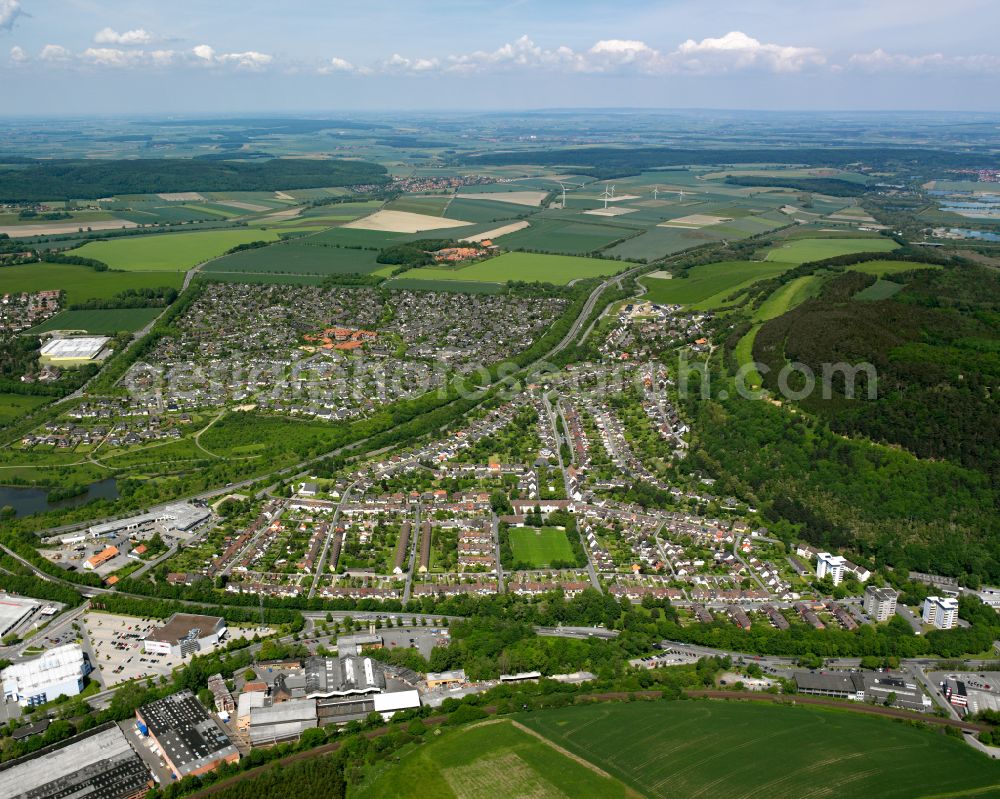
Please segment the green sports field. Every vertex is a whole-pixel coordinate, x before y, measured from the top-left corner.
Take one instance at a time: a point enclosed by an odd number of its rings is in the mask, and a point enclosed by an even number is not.
[[[80,303],[93,298],[108,299],[127,289],[170,287],[180,288],[184,277],[181,273],[143,272],[98,272],[88,267],[68,264],[35,263],[0,267],[0,294],[11,292],[35,292],[45,290],[64,290],[66,294],[66,304]]]
[[[515,563],[528,563],[534,568],[545,568],[557,561],[571,563],[575,561],[575,556],[571,548],[565,531],[554,528],[543,528],[523,527],[525,528],[510,528],[508,535]]]
[[[769,251],[765,258],[769,261],[797,264],[859,252],[888,252],[899,247],[894,240],[882,237],[876,238],[827,238],[797,239],[776,247]]]
[[[881,799],[955,796],[964,790],[977,797],[1000,797],[1000,764],[991,761],[960,740],[886,720],[839,711],[726,701],[662,701],[646,703],[604,704],[533,713],[520,718],[526,726],[599,767],[646,796],[669,797],[799,799],[803,797],[877,797]]]
[[[617,780],[597,773],[508,721],[504,720],[451,730],[439,730],[425,735],[427,742],[407,748],[400,754],[398,763],[376,765],[371,776],[353,792],[356,799],[503,799],[528,796],[534,799],[619,799],[630,795],[624,785]]]
[[[758,281],[776,276],[792,268],[790,264],[773,262],[729,261],[696,266],[690,269],[686,278],[663,279],[659,278],[642,278],[640,282],[648,288],[643,298],[657,303],[689,305],[697,309],[707,310],[725,304],[726,299],[735,292]]]
[[[234,246],[259,240],[270,241],[278,240],[278,232],[271,230],[226,229],[186,233],[176,233],[125,237],[103,241],[92,242],[72,251],[73,255],[100,260],[115,270],[183,272],[198,264],[221,255]]]
[[[132,309],[67,310],[59,313],[33,328],[28,332],[39,333],[55,330],[81,330],[94,334],[111,334],[123,331],[133,332],[142,328],[162,312],[163,308],[140,308]]]
[[[427,266],[405,272],[407,278],[426,280],[453,280],[504,283],[510,280],[534,282],[546,282],[561,285],[576,279],[616,274],[628,265],[606,260],[568,256],[513,252],[456,269],[446,269]]]

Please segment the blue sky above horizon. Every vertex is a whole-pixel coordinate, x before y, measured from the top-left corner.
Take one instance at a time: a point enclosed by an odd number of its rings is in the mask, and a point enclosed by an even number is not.
[[[233,0],[0,0],[0,115],[181,112],[198,113],[299,110],[605,107],[787,109],[915,109],[1000,111],[1000,5],[993,0],[843,0],[830,4],[783,0],[669,0],[610,3],[605,0],[377,0],[349,2]]]

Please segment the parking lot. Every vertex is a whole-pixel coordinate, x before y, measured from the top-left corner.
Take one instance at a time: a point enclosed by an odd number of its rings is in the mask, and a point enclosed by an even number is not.
[[[399,648],[416,648],[424,658],[429,658],[434,646],[448,646],[451,640],[447,628],[421,628],[397,629],[384,628],[376,632],[383,637],[383,646],[388,649]]]
[[[103,613],[88,613],[83,618],[84,628],[90,641],[95,663],[99,667],[104,685],[110,687],[130,680],[167,675],[175,668],[183,663],[185,659],[171,655],[143,653],[143,639],[163,624],[163,620],[123,616]],[[230,628],[227,639],[270,635],[273,631],[268,628]]]

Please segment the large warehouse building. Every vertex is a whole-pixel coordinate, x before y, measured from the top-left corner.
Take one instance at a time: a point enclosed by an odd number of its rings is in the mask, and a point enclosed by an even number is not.
[[[212,647],[224,637],[227,630],[225,620],[220,617],[180,613],[175,613],[164,625],[149,635],[144,641],[143,647],[144,652],[179,657],[199,652],[204,648]]]
[[[39,608],[40,603],[32,599],[0,593],[0,638],[6,635],[27,620]]]
[[[85,678],[93,668],[79,644],[68,644],[52,649],[37,658],[10,666],[1,672],[4,696],[7,701],[17,701],[23,707],[43,704],[62,695],[75,696],[83,690]]]
[[[211,771],[223,762],[230,763],[239,761],[239,752],[220,725],[211,717],[190,690],[184,690],[136,709],[137,726],[141,734],[152,739],[166,765],[178,779],[191,775],[198,775]]]
[[[151,774],[114,721],[103,725],[0,766],[0,795],[6,799],[135,799],[144,795],[152,783]]]

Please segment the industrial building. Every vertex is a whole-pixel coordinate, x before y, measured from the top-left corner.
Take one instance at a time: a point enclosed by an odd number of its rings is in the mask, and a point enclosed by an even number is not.
[[[204,648],[215,646],[225,635],[227,630],[225,620],[220,617],[181,613],[175,613],[164,625],[152,633],[143,642],[143,652],[181,657],[199,652]]]
[[[239,752],[220,725],[210,716],[190,690],[184,690],[136,709],[137,726],[140,733],[153,741],[166,765],[178,779],[191,775],[199,775],[212,770],[222,763],[232,763],[239,760]]]
[[[81,337],[52,338],[41,347],[40,354],[42,362],[66,365],[80,364],[96,359],[110,340],[108,336],[85,336]]]
[[[879,672],[797,671],[793,674],[799,693],[882,704],[918,711],[929,711],[932,706],[931,699],[925,695],[920,686],[904,672]]]
[[[847,699],[854,701],[865,701],[865,686],[863,676],[857,672],[803,671],[798,671],[793,674],[799,693]]]
[[[386,688],[386,678],[381,666],[373,659],[354,656],[341,656],[337,658],[317,657],[306,658],[303,664],[305,682],[304,689],[305,696],[314,698],[338,696],[352,696],[382,693]]]
[[[85,677],[91,672],[92,666],[79,644],[67,644],[52,649],[37,658],[10,666],[0,672],[5,700],[16,701],[23,707],[40,705],[64,695],[75,696],[83,690]]]
[[[250,710],[249,738],[252,745],[275,743],[285,740],[297,739],[305,729],[318,727],[316,699],[293,699],[268,706],[257,707]]]
[[[173,530],[187,532],[210,516],[210,511],[206,508],[184,502],[168,505],[157,511],[107,522],[91,526],[88,531],[92,537],[108,536],[123,532],[130,532],[146,525],[161,524],[165,533]]]
[[[114,721],[100,726],[0,766],[0,795],[6,799],[134,799],[144,795],[152,783],[151,774]]]
[[[0,594],[0,638],[4,637],[29,619],[40,606],[39,602],[29,598],[4,594]]]
[[[864,593],[863,604],[863,609],[869,618],[877,622],[885,622],[895,614],[898,594],[894,589],[867,586]]]
[[[459,669],[440,673],[428,672],[426,675],[426,682],[428,690],[432,690],[441,687],[450,687],[462,685],[468,681],[464,669]]]
[[[939,629],[951,629],[957,623],[959,602],[956,598],[950,597],[929,596],[925,599],[923,607],[923,621]]]

